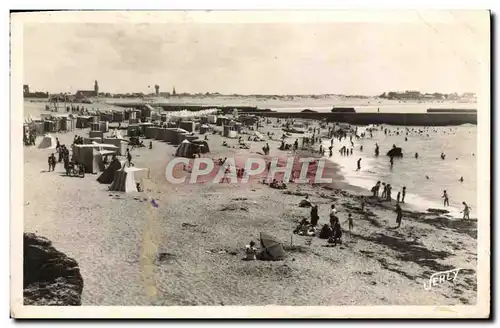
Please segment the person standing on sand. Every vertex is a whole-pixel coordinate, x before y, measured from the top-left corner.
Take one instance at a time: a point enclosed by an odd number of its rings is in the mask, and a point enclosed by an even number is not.
[[[358,171],[361,170],[361,160],[363,159],[359,158],[357,162],[357,169]]]
[[[446,190],[444,190],[442,198],[444,199],[443,202],[444,207],[449,206],[449,200],[448,195]]]
[[[470,219],[470,213],[471,207],[469,206],[468,205],[464,200],[462,203],[464,206],[463,212],[462,210],[461,213],[463,213],[463,219]]]
[[[381,196],[379,196],[383,199],[386,199],[387,195],[387,185],[383,182],[382,181],[382,186],[383,190]]]
[[[330,224],[332,228],[333,229],[336,222],[338,222],[338,218],[337,215],[336,217],[337,211],[334,204],[331,205],[330,215],[329,213],[330,219]]]
[[[403,186],[402,193],[402,198],[401,202],[404,203],[405,203],[406,190],[406,186]]]
[[[386,200],[390,202],[392,201],[391,193],[392,191],[392,186],[389,184],[387,184],[386,187],[387,188],[386,197],[387,197]]]
[[[318,223],[319,219],[318,212],[318,205],[312,205],[311,212],[311,226],[316,227]]]
[[[396,228],[399,228],[401,224],[402,218],[402,210],[399,204],[396,205],[396,209],[395,211],[397,214],[396,222],[397,224]]]
[[[397,204],[401,203],[400,202],[401,192],[398,192],[397,197]]]
[[[376,143],[375,152],[375,156],[378,157],[379,155],[379,148],[378,143]]]

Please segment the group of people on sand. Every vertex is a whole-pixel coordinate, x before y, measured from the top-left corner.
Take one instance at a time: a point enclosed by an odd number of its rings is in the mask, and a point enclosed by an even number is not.
[[[387,184],[383,182],[379,181],[377,181],[377,183],[371,189],[373,198],[376,198],[391,202],[392,200],[392,188],[391,184]],[[396,199],[398,205],[400,203],[405,203],[406,191],[406,186],[403,186],[402,190],[398,192]],[[382,193],[379,192],[382,187]]]
[[[342,229],[335,205],[332,203],[329,214],[329,224],[324,224],[319,232],[318,237],[322,239],[327,239],[329,244],[333,244],[334,246],[338,243],[342,243]],[[318,206],[317,204],[313,204],[309,201],[308,196],[306,196],[299,204],[300,207],[311,207],[310,216],[310,222],[305,218],[301,220],[299,224],[293,232],[299,235],[310,236],[316,236],[319,221]],[[348,224],[349,233],[354,229],[354,222],[352,214],[348,213],[347,219],[343,222]]]

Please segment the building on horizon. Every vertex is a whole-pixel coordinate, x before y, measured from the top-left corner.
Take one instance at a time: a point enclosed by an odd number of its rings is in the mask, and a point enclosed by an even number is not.
[[[176,96],[176,93],[175,86],[173,87],[172,96]]]
[[[29,96],[30,92],[29,87],[29,85],[23,85],[23,95],[26,96],[24,97]]]
[[[95,80],[94,85],[94,89],[92,90],[77,90],[74,96],[78,99],[88,98],[93,97],[97,97],[99,94],[99,87],[98,82],[99,81]]]
[[[158,97],[160,93],[159,89],[160,91],[160,87],[157,83],[155,86],[155,95]]]

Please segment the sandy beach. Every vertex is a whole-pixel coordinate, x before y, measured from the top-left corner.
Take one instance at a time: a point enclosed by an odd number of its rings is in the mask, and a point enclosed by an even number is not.
[[[165,180],[165,165],[174,157],[175,147],[164,142],[152,140],[153,149],[137,148],[132,151],[134,166],[150,168],[150,178],[142,180],[147,192],[121,193],[107,191],[108,186],[95,181],[98,175],[86,174],[85,178],[65,177],[63,165],[58,163],[54,172],[47,172],[47,157],[55,150],[24,147],[24,230],[49,238],[56,248],[78,261],[84,281],[82,305],[393,305],[441,305],[476,304],[476,284],[477,250],[476,221],[416,212],[405,206],[402,226],[396,230],[395,200],[391,204],[368,199],[364,211],[360,210],[360,196],[370,196],[370,191],[346,185],[334,163],[327,163],[325,176],[334,178],[332,185],[289,184],[287,190],[277,190],[256,181],[249,184],[194,184],[172,185]],[[336,204],[341,222],[345,221],[349,212],[354,216],[354,229],[350,235],[345,222],[342,226],[344,231],[343,245],[327,247],[326,240],[314,238],[309,246],[306,238],[292,233],[300,220],[310,217],[310,209],[297,206],[304,195],[319,206],[320,226],[327,223],[330,204]],[[242,261],[245,246],[252,240],[258,243],[259,232],[266,232],[278,238],[284,245],[287,255],[285,260],[276,262]],[[238,142],[216,135],[209,135],[210,152],[205,157],[257,156],[265,142],[252,142],[249,150],[223,147],[223,140],[234,146]],[[461,267],[455,283],[447,282],[429,291],[423,288],[433,273]],[[78,130],[55,135],[63,144],[70,145],[75,134],[87,137],[88,130]],[[292,153],[278,150],[279,141],[269,141],[272,156],[286,156]],[[260,131],[281,134],[281,130],[267,125]],[[149,200],[155,198],[159,206],[153,209]]]

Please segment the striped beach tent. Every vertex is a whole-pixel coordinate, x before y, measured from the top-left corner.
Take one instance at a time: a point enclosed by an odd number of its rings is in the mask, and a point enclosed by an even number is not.
[[[190,142],[186,139],[181,142],[176,151],[175,156],[179,157],[183,157],[192,158],[193,154],[193,148],[191,142]]]
[[[138,191],[137,187],[136,172],[148,170],[144,168],[124,167],[123,168],[115,172],[114,176],[114,180],[109,188],[109,191],[134,192]]]

